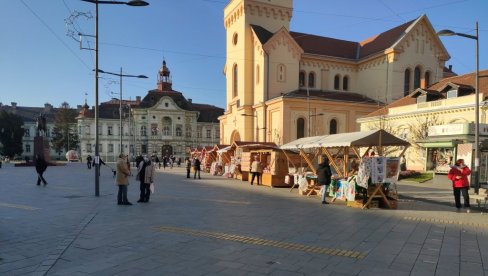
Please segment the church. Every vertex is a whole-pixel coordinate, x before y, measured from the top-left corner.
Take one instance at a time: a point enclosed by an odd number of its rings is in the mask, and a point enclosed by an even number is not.
[[[338,39],[291,31],[290,24],[293,13],[293,0],[231,0],[224,9],[224,25],[226,32],[226,62],[224,68],[226,79],[226,111],[220,118],[220,144],[229,144],[235,141],[250,141],[286,143],[301,137],[359,131],[358,119],[408,94],[418,88],[425,88],[453,72],[445,68],[445,63],[450,57],[426,15],[419,17],[359,42]]]

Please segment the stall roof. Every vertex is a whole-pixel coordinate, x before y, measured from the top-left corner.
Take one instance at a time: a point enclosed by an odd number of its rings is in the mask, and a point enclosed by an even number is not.
[[[325,136],[313,136],[311,137],[307,137],[301,138],[280,146],[280,149],[289,150],[294,150],[302,148],[306,145],[319,140],[322,138],[327,137]]]
[[[230,150],[231,148],[231,146],[227,146],[223,148],[222,148],[216,151],[219,153],[224,153]]]
[[[307,137],[311,140],[300,143],[301,148],[317,148],[324,147],[328,148],[341,147],[360,147],[379,146],[379,141],[381,136],[381,146],[409,146],[410,143],[391,134],[383,130],[372,130],[370,131],[355,132],[335,134],[317,137]],[[297,142],[297,140],[279,147],[283,149],[290,149],[289,145]],[[316,138],[318,139],[311,139]]]
[[[257,142],[239,141],[235,141],[231,146],[231,148],[237,148],[258,149],[279,149],[279,148],[275,143],[271,142]]]

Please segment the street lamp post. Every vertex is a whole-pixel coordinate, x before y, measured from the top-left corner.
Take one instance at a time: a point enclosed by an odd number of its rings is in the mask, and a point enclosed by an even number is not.
[[[474,147],[475,155],[474,174],[475,188],[475,193],[478,193],[480,185],[479,182],[480,153],[479,148],[480,144],[479,137],[479,79],[479,42],[478,23],[476,20],[475,27],[475,31],[476,35],[471,35],[467,34],[459,33],[449,30],[442,30],[437,33],[440,36],[459,36],[468,38],[472,39],[476,41],[476,62],[475,85],[475,143]]]
[[[130,0],[129,2],[115,1],[91,0],[80,0],[82,1],[91,3],[95,4],[96,8],[95,9],[96,13],[95,18],[95,50],[95,88],[95,196],[99,196],[99,175],[100,171],[99,148],[99,132],[98,128],[99,122],[99,106],[98,99],[99,101],[98,90],[98,53],[98,4],[123,4],[131,6],[145,6],[150,5],[146,2],[141,0]]]
[[[316,117],[318,116],[322,116],[325,114],[321,113],[317,113],[319,114],[309,114],[309,125],[311,121],[311,117],[315,117],[314,120],[315,120],[314,123],[314,128],[315,130],[314,135],[316,135],[317,126],[316,125]],[[310,130],[309,133],[309,138],[311,134],[310,135]]]
[[[120,73],[115,73],[109,72],[99,69],[98,68],[98,72],[104,74],[108,74],[118,76],[120,77],[119,84],[120,84],[120,88],[119,93],[120,91],[119,104],[119,124],[120,144],[120,153],[123,153],[123,145],[122,116],[122,79],[123,77],[144,78],[148,78],[147,76],[143,75],[135,75],[123,74],[122,71],[122,66],[120,69]]]

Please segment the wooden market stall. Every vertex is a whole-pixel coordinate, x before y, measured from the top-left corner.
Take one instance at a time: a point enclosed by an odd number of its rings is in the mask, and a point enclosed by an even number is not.
[[[205,146],[202,148],[201,155],[201,170],[208,173],[210,170],[212,162],[215,161],[214,152],[214,147],[212,146]]]
[[[314,149],[319,155],[324,155],[328,158],[331,168],[337,175],[337,179],[349,179],[349,171],[352,160],[356,161],[361,160],[362,165],[366,163],[372,164],[374,169],[379,171],[372,171],[370,166],[367,173],[368,177],[375,175],[371,179],[367,188],[367,194],[368,200],[360,207],[364,208],[368,207],[374,198],[381,198],[386,207],[393,208],[396,202],[389,202],[397,197],[396,193],[390,185],[385,185],[397,180],[390,174],[396,174],[396,179],[398,176],[399,164],[399,157],[403,156],[406,150],[410,144],[406,141],[399,138],[383,130],[374,130],[370,131],[358,132],[336,134],[319,137],[311,137],[307,140],[295,141],[284,145],[279,148],[289,150],[294,149],[300,151],[302,156],[314,174],[317,173],[309,156],[302,153],[306,149]],[[384,151],[384,147],[397,147],[398,153],[398,163],[381,156]],[[379,154],[379,157],[364,159],[369,151],[374,146]],[[389,179],[385,174],[385,170],[394,170],[396,172],[388,171]],[[360,150],[364,150],[362,155]],[[381,170],[382,175],[378,174]]]
[[[209,158],[213,159],[210,166],[210,174],[214,175],[218,175],[220,176],[224,174],[224,168],[225,164],[230,164],[230,158],[227,153],[228,149],[230,149],[230,145],[224,145],[216,144],[211,151],[209,151],[210,157]]]
[[[261,184],[266,186],[275,187],[288,187],[292,185],[290,182],[286,183],[285,179],[288,174],[288,162],[284,152],[277,148],[269,148],[265,149],[258,149],[250,150],[248,154],[249,155],[248,160],[252,161],[256,155],[261,164],[263,169],[261,176]],[[247,169],[250,182],[252,176],[248,167]],[[244,164],[242,168],[243,172],[245,169]]]
[[[255,142],[239,141],[235,141],[231,146],[231,152],[235,152],[233,156],[235,167],[234,175],[236,179],[239,179],[247,182],[249,174],[251,162],[251,157],[250,150],[270,149],[271,148],[278,149],[278,147],[275,143],[269,142]]]

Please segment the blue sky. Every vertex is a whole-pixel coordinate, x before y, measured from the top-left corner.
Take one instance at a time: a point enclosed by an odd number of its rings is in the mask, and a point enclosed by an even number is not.
[[[145,74],[149,79],[136,79],[124,78],[123,83],[124,99],[144,96],[147,91],[156,87],[157,73],[164,57],[171,71],[174,89],[196,102],[225,107],[225,78],[223,74],[225,59],[225,30],[223,24],[223,10],[228,0],[146,0],[151,4],[146,7],[131,7],[123,5],[99,5],[99,69],[118,73],[122,66],[125,74]],[[0,102],[10,105],[12,101],[22,106],[41,106],[48,102],[58,107],[65,100],[72,106],[83,104],[86,96],[89,106],[94,105],[94,51],[79,50],[79,43],[66,35],[67,31],[65,21],[74,11],[95,13],[95,5],[77,0],[1,0],[0,19]],[[404,1],[392,0],[294,0],[294,11],[290,30],[352,41],[359,41],[426,14],[437,31],[448,28],[460,33],[474,34],[475,21],[479,20],[480,52],[480,69],[488,69],[487,43],[488,39],[488,0],[435,0],[431,1],[415,0]],[[475,41],[459,37],[443,37],[442,40],[452,58],[447,64],[452,64],[455,73],[464,74],[475,70]],[[100,81],[100,101],[106,101],[113,97],[118,97],[118,79],[105,76]],[[75,27],[87,34],[94,34],[95,20],[79,17]]]

